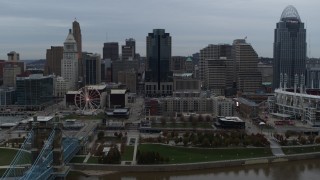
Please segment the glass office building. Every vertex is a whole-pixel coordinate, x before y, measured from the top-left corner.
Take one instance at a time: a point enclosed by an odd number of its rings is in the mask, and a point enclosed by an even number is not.
[[[280,20],[277,24],[274,33],[274,46],[273,81],[273,88],[275,89],[281,87],[293,88],[295,84],[304,84],[305,71],[306,65],[306,50],[307,46],[306,39],[306,29],[304,28],[304,24],[301,20],[299,15],[296,9],[292,6],[287,6],[282,13]]]

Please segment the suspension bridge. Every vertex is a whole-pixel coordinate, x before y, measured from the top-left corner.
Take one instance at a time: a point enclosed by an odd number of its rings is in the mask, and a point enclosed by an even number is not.
[[[10,165],[0,179],[2,180],[13,179],[29,180],[44,179],[48,180],[55,179],[65,179],[70,169],[70,167],[66,165],[80,149],[80,142],[78,138],[68,137],[63,137],[62,132],[62,124],[58,123],[48,122],[38,122],[36,121],[31,124],[31,128],[21,147],[15,156]]]

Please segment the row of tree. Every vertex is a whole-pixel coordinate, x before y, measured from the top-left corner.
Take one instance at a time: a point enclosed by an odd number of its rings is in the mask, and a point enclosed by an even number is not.
[[[280,134],[274,134],[273,136],[279,141],[280,145],[286,146],[289,145],[298,145],[315,144],[320,144],[320,138],[313,134],[306,136],[305,136],[301,133],[297,133],[289,131],[289,132],[287,131],[284,135],[284,136]]]
[[[98,162],[102,164],[119,164],[121,161],[121,155],[119,151],[117,146],[116,145],[112,145],[108,153],[107,154],[107,155],[104,154],[99,157]]]
[[[167,163],[171,160],[167,157],[165,157],[161,156],[158,152],[150,151],[142,151],[138,150],[137,153],[137,163],[140,164],[156,164]]]
[[[168,143],[173,140],[176,144],[183,143],[184,146],[188,146],[209,147],[213,148],[218,147],[242,147],[249,146],[262,147],[269,146],[269,141],[261,134],[247,134],[243,131],[228,131],[206,132],[185,132],[181,137],[177,131],[173,131],[169,132],[163,132],[162,135],[156,138],[150,138],[141,139],[141,142],[160,143]]]

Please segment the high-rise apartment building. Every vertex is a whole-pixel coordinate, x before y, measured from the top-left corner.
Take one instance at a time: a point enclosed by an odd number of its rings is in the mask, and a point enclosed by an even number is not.
[[[93,85],[100,84],[101,82],[101,58],[99,54],[88,53],[84,53],[83,60],[83,65],[85,85]]]
[[[46,50],[46,61],[45,66],[44,75],[49,75],[54,74],[57,76],[61,76],[61,61],[63,58],[63,47],[61,46],[51,46],[51,48]]]
[[[67,82],[67,90],[75,90],[79,87],[77,87],[78,79],[78,60],[77,45],[72,32],[70,28],[69,33],[64,43],[64,47],[63,58],[61,62],[61,70],[62,76]]]
[[[153,29],[153,33],[149,33],[146,39],[147,47],[146,56],[147,54],[146,65],[145,86],[145,90],[146,96],[161,96],[172,95],[173,85],[172,81],[173,75],[172,71],[170,71],[170,65],[172,45],[171,44],[171,37],[169,33],[166,33],[164,29]]]
[[[103,53],[103,59],[111,59],[111,61],[118,60],[119,58],[119,46],[118,42],[106,42],[105,44],[104,42]]]
[[[135,40],[132,38],[128,38],[130,39],[126,39],[126,44],[122,46],[122,60],[133,60],[135,57],[136,52],[135,51],[136,47],[135,46]]]
[[[280,87],[294,88],[294,84],[305,84],[298,81],[303,81],[305,75],[307,43],[306,42],[306,29],[304,28],[304,24],[301,20],[296,8],[290,5],[285,8],[281,15],[280,21],[277,23],[276,28],[274,32],[274,47],[273,78],[273,88],[275,89]]]

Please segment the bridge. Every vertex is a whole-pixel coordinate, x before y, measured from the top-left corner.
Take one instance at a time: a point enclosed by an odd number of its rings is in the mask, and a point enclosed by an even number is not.
[[[49,180],[54,179],[65,179],[70,169],[70,167],[66,165],[80,149],[80,142],[77,138],[67,137],[63,137],[62,132],[62,124],[50,122],[37,122],[36,120],[29,125],[32,127],[24,141],[21,147],[12,161],[9,167],[0,179],[2,180],[7,179],[20,179],[24,180],[45,179]]]

